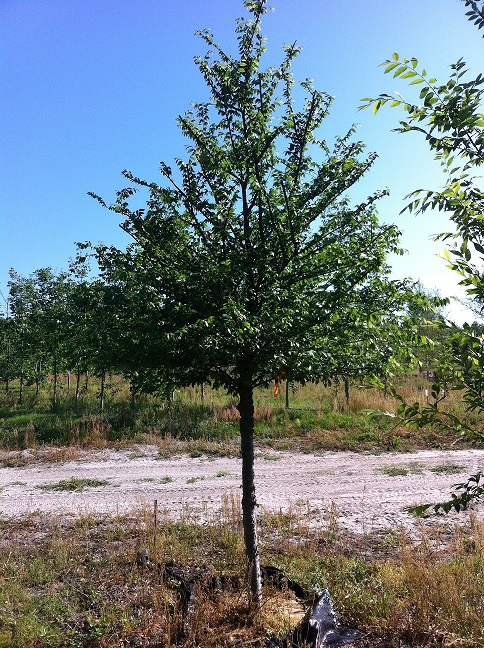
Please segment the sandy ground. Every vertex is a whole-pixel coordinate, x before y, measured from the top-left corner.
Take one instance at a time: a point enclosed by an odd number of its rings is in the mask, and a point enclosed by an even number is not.
[[[241,461],[235,458],[185,457],[161,458],[155,447],[142,446],[130,449],[81,452],[69,461],[32,462],[20,467],[0,467],[0,517],[9,518],[36,512],[73,516],[88,514],[125,514],[143,506],[153,507],[156,499],[159,511],[173,518],[184,516],[203,522],[220,509],[225,498],[240,497]],[[406,507],[420,503],[446,500],[449,496],[451,487],[479,469],[484,469],[484,450],[447,451],[430,450],[408,454],[386,453],[378,455],[343,452],[330,452],[319,455],[284,453],[258,453],[256,460],[256,488],[258,502],[264,510],[277,511],[300,507],[305,514],[309,509],[312,525],[326,525],[331,514],[336,516],[341,526],[355,532],[368,532],[402,526],[410,529],[418,523],[404,511]],[[109,484],[79,492],[48,492],[38,487],[73,478],[105,479]],[[389,476],[383,470],[391,466],[406,468],[411,472],[405,476]],[[459,471],[452,474],[430,470],[448,464],[461,467]],[[472,507],[479,519],[484,519],[484,503]],[[465,512],[450,518],[465,523],[469,513]]]

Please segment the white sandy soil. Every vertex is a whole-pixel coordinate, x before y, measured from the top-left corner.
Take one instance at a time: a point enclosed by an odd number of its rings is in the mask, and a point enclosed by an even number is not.
[[[142,446],[123,450],[79,451],[73,460],[32,462],[20,467],[0,467],[0,517],[7,518],[38,512],[64,516],[77,516],[85,514],[127,514],[142,506],[153,507],[156,499],[160,515],[165,514],[173,518],[184,516],[203,522],[221,508],[224,499],[240,499],[241,459],[181,456],[162,459],[155,447]],[[259,452],[256,461],[256,489],[258,502],[264,510],[277,511],[298,507],[309,516],[313,525],[326,525],[330,516],[335,516],[342,527],[357,533],[366,533],[382,529],[415,528],[419,523],[405,512],[406,507],[422,503],[448,500],[452,486],[484,467],[484,449],[456,451],[429,450],[413,453],[386,453],[377,455],[348,452],[330,452],[318,455],[272,452]],[[79,492],[42,490],[38,487],[72,478],[106,480],[109,484]],[[408,475],[390,476],[383,471],[392,466],[409,469]],[[434,472],[430,469],[448,464],[461,467],[457,473]],[[484,520],[484,502],[472,507],[473,514]],[[465,512],[451,516],[450,521],[466,522],[470,513]]]

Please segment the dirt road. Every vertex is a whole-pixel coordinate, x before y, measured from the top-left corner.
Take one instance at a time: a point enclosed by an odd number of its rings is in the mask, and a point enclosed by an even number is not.
[[[32,462],[20,467],[0,467],[0,517],[7,518],[37,511],[70,516],[95,513],[125,513],[143,505],[152,506],[156,498],[160,510],[172,517],[187,515],[201,521],[220,508],[224,496],[240,494],[240,459],[181,456],[161,459],[155,447],[142,446],[130,449],[81,452],[69,461]],[[334,502],[339,522],[343,527],[356,532],[366,532],[403,525],[409,528],[417,523],[405,511],[405,507],[428,501],[441,501],[448,498],[451,487],[479,469],[484,469],[484,450],[448,451],[431,450],[410,454],[385,453],[379,455],[329,452],[317,456],[274,452],[258,454],[256,461],[256,485],[258,502],[264,509],[277,511],[300,505],[305,512],[310,508],[312,524],[324,524]],[[48,490],[45,486],[72,479],[105,480],[106,485],[87,488],[81,492]],[[484,503],[473,508],[478,517],[484,519]],[[464,521],[469,514],[463,513],[452,518]]]

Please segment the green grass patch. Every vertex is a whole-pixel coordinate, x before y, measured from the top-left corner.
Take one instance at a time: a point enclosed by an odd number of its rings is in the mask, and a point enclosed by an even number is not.
[[[278,461],[282,458],[280,456],[267,453],[264,453],[260,456],[266,461]]]
[[[403,465],[392,465],[382,466],[378,471],[382,473],[392,477],[399,476],[405,476],[409,474],[421,474],[423,471],[423,465],[419,462],[410,462]]]
[[[457,474],[461,472],[466,469],[462,465],[450,463],[446,463],[430,468],[431,472],[442,474]]]
[[[409,469],[399,466],[384,466],[379,469],[379,471],[388,476],[392,477],[401,476],[405,476],[409,474]]]
[[[57,482],[43,484],[37,487],[46,492],[59,492],[66,491],[81,492],[89,488],[103,487],[106,486],[111,485],[109,481],[89,478],[73,478],[66,480],[61,480]]]

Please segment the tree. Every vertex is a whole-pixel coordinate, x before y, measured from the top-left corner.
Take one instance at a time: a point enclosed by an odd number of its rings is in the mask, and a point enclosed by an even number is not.
[[[428,75],[425,69],[420,70],[417,58],[402,59],[395,52],[391,59],[382,63],[385,73],[393,73],[394,78],[411,79],[410,86],[420,86],[419,103],[405,99],[399,93],[395,96],[383,94],[376,98],[366,98],[361,108],[372,107],[375,114],[385,105],[401,108],[407,114],[396,130],[400,133],[417,132],[424,136],[445,174],[446,180],[441,190],[419,189],[408,196],[411,200],[406,209],[420,213],[430,209],[446,212],[455,226],[455,231],[438,234],[436,239],[448,242],[452,247],[444,253],[449,267],[461,277],[460,285],[464,286],[475,310],[482,314],[484,307],[484,193],[473,173],[484,164],[484,116],[482,110],[484,76],[480,74],[474,79],[467,80],[466,63],[461,59],[451,66],[452,72],[448,81],[441,83]],[[444,411],[438,406],[449,389],[461,389],[467,410],[480,414],[484,412],[484,336],[480,328],[466,324],[461,328],[448,321],[446,335],[451,340],[452,359],[438,367],[432,390],[433,401],[426,406],[408,405],[401,396],[395,394],[400,401],[400,415],[406,423],[421,426],[430,423],[454,430],[462,438],[482,443],[484,435],[465,419]],[[484,477],[478,472],[465,483],[459,485],[449,501],[434,506],[435,510],[459,510],[471,501],[484,496]],[[484,25],[484,1],[464,0],[466,6],[471,9],[465,14],[480,30]],[[423,505],[416,510],[424,513],[431,505]]]
[[[333,358],[346,327],[354,324],[355,308],[367,304],[365,323],[374,315],[365,294],[378,286],[380,296],[395,289],[387,278],[386,254],[398,250],[398,229],[392,225],[379,225],[374,204],[383,193],[378,191],[361,204],[352,206],[346,192],[369,170],[377,155],[362,158],[363,144],[352,139],[355,129],[338,138],[333,149],[316,135],[333,102],[330,96],[315,89],[309,79],[300,84],[305,95],[303,107],[296,109],[291,64],[300,51],[297,44],[286,46],[283,61],[278,67],[262,69],[265,41],[260,31],[262,16],[267,12],[266,1],[245,0],[252,19],[237,21],[238,56],[234,57],[222,50],[208,30],[199,33],[212,50],[195,60],[209,89],[211,98],[178,118],[179,126],[189,141],[187,161],[176,159],[176,170],[162,162],[163,183],[146,182],[127,171],[123,173],[132,185],[118,192],[116,202],[109,206],[96,195],[101,204],[125,218],[121,226],[135,241],[123,252],[113,247],[97,246],[98,260],[105,282],[123,282],[131,292],[142,286],[147,311],[155,314],[157,353],[165,381],[180,385],[208,382],[222,386],[239,399],[242,475],[243,527],[253,601],[261,601],[261,584],[256,525],[256,500],[254,478],[254,388],[269,382],[283,371],[289,380],[330,380],[333,376]],[[138,189],[148,192],[146,208],[131,209],[129,200]],[[377,336],[378,309],[373,322]]]
[[[70,284],[67,273],[62,272],[56,275],[50,268],[40,268],[28,277],[22,277],[13,270],[10,271],[9,298],[15,333],[13,338],[15,353],[11,355],[13,363],[17,360],[18,367],[17,375],[20,379],[20,401],[22,400],[24,383],[36,385],[36,395],[38,395],[40,382],[50,368],[53,373],[53,407],[55,411],[57,400],[59,366],[63,359],[63,342],[68,334],[65,321],[66,305]]]
[[[12,362],[11,362],[13,330],[13,321],[10,315],[10,295],[5,296],[0,290],[0,296],[4,303],[4,308],[3,312],[0,312],[0,379],[4,381],[5,385],[5,391],[8,395],[10,381],[13,376],[12,371]]]

